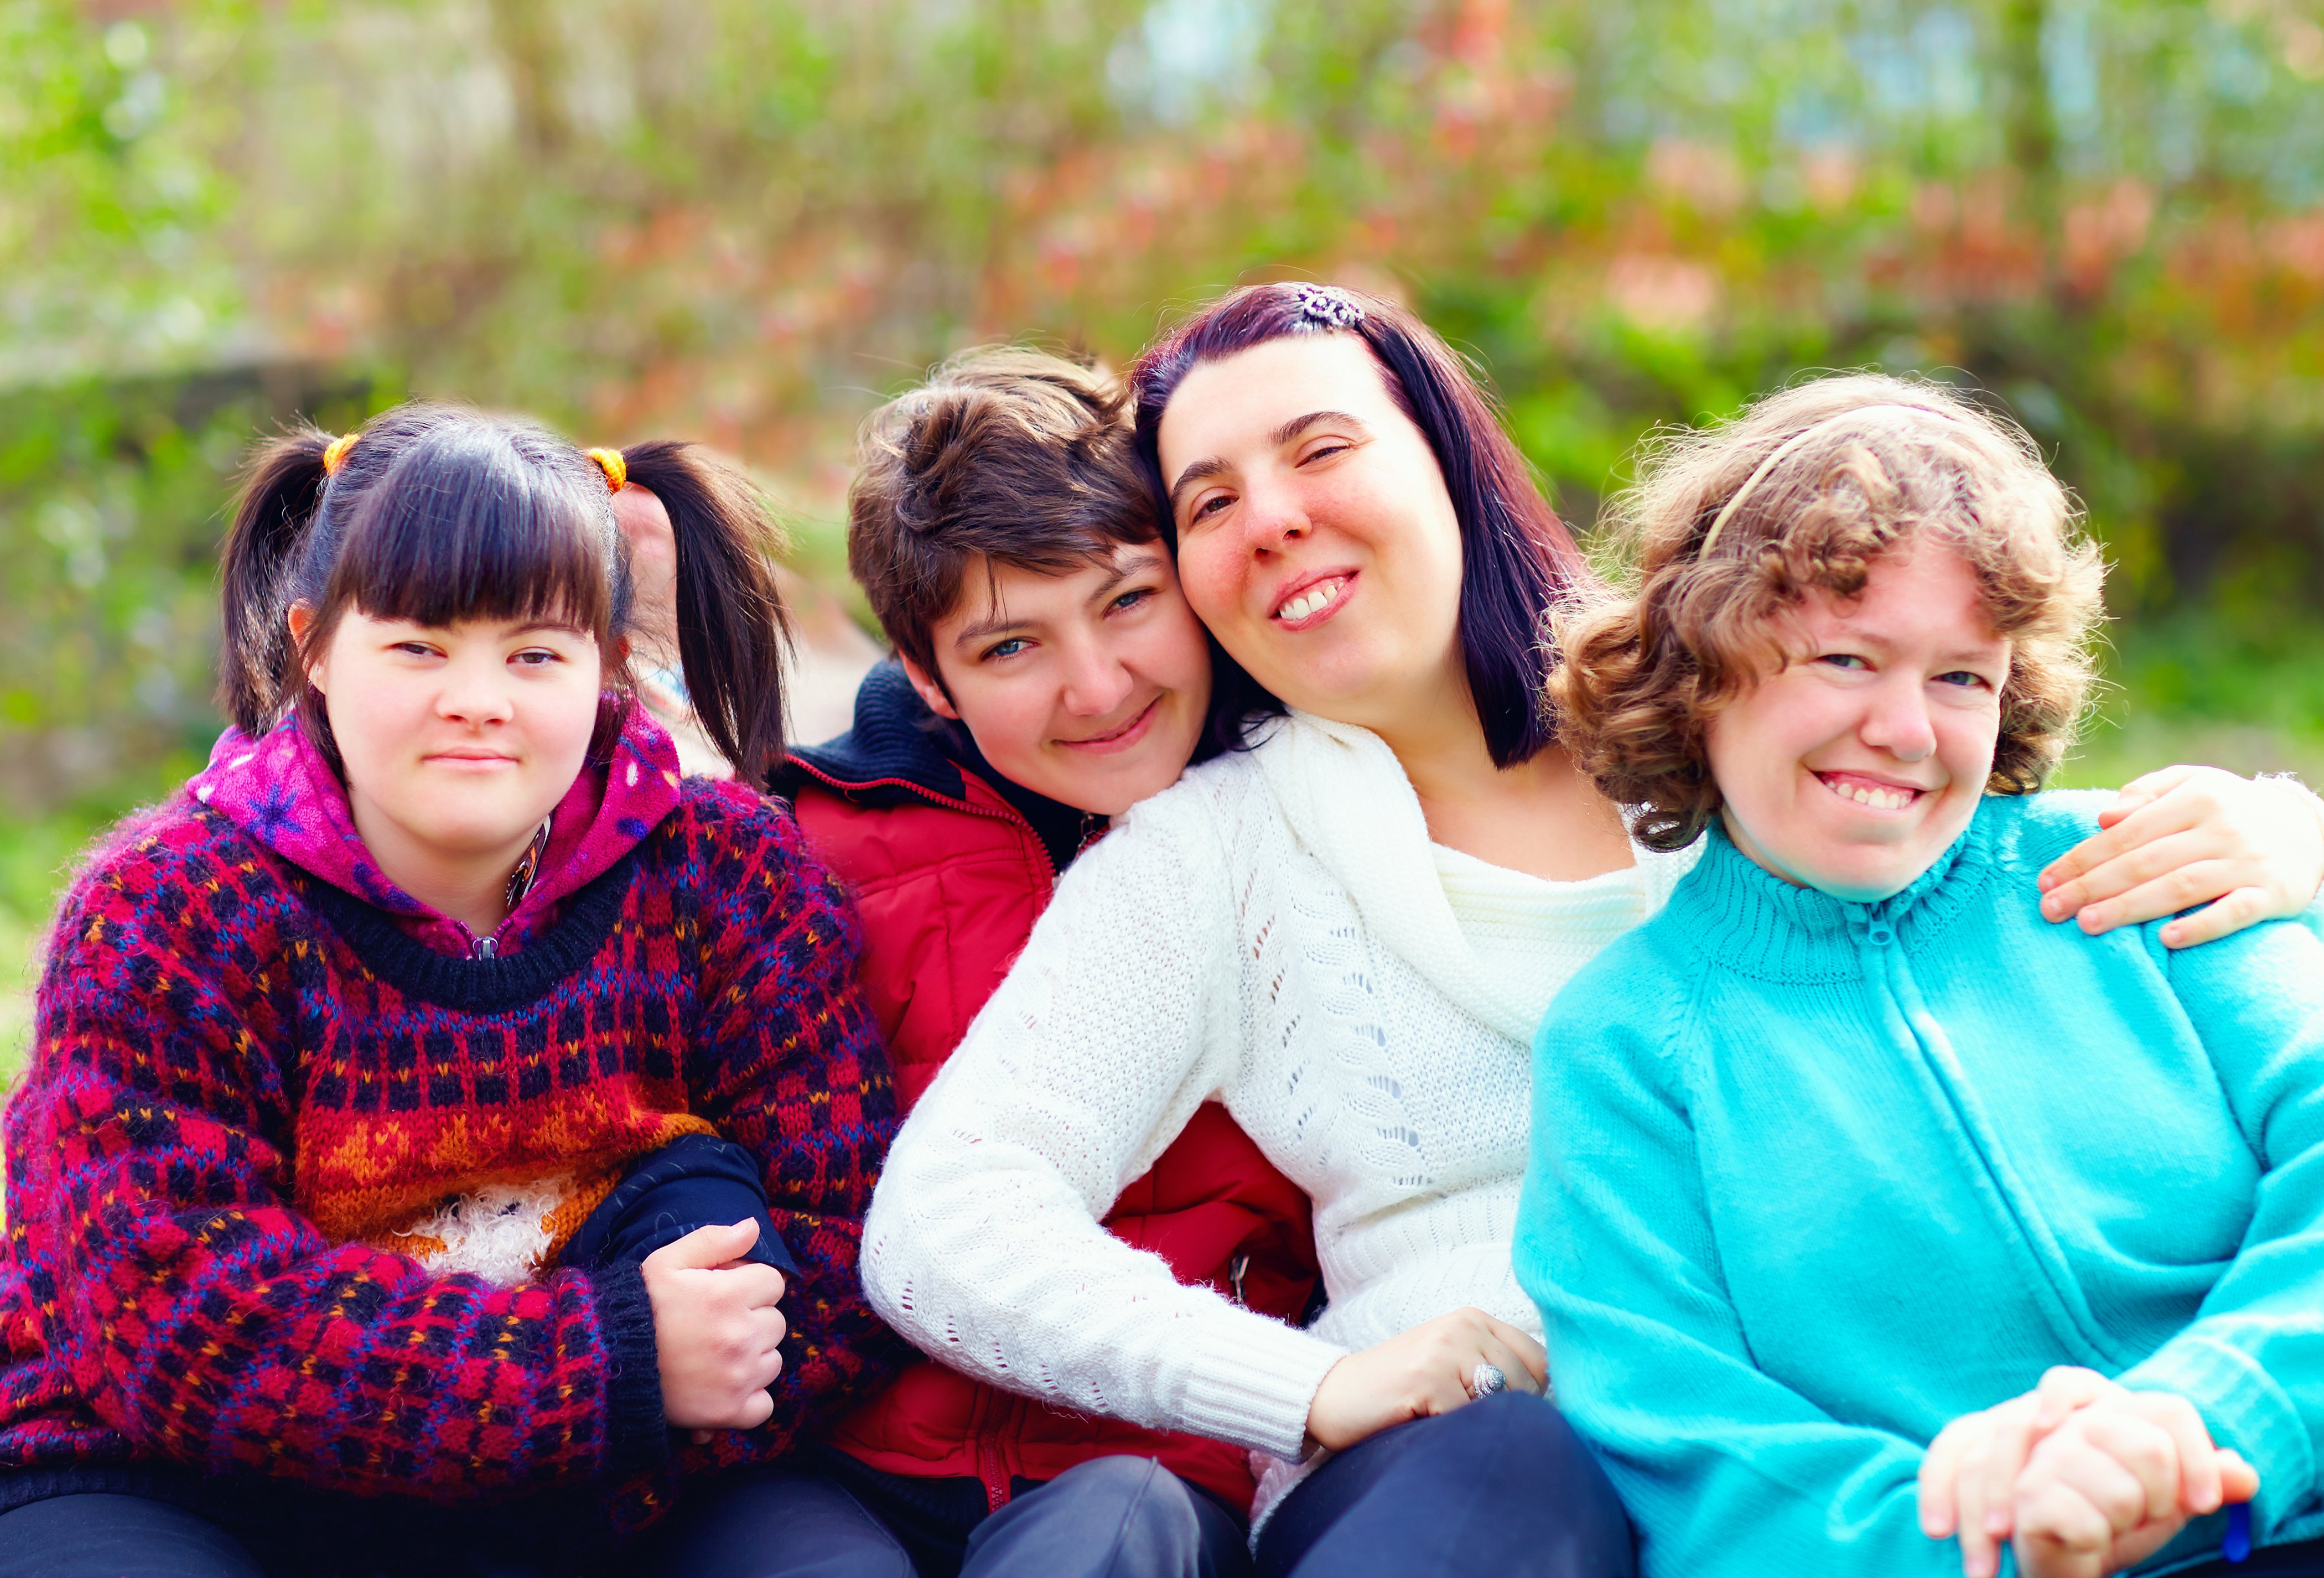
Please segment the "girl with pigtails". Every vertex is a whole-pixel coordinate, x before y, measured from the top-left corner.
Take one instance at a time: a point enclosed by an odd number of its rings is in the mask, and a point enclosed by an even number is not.
[[[801,1435],[886,1376],[892,1349],[856,1286],[861,1220],[894,1116],[886,1058],[854,980],[855,940],[840,893],[757,783],[781,751],[780,605],[761,548],[769,522],[749,485],[680,443],[586,453],[539,428],[443,406],[405,405],[337,440],[309,428],[260,448],[226,548],[224,698],[235,724],[184,792],[122,825],[94,854],[61,905],[41,985],[33,1058],[6,1112],[7,1239],[0,1260],[0,1574],[560,1573],[650,1559],[641,1536],[691,1477],[781,1457]],[[626,658],[632,587],[612,499],[626,486],[651,493],[677,542],[678,632],[696,718],[739,780],[682,779],[669,738],[633,704]]]

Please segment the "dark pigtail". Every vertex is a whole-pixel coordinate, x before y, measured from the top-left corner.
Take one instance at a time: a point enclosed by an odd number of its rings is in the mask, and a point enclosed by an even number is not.
[[[622,450],[628,482],[657,495],[671,521],[676,549],[676,621],[681,662],[695,714],[706,735],[745,782],[762,788],[784,749],[782,669],[790,630],[770,556],[779,534],[763,497],[749,479],[713,460],[697,446],[677,440],[655,440]]]
[[[280,715],[284,660],[290,641],[279,596],[296,549],[319,504],[327,480],[323,457],[333,438],[308,423],[257,447],[244,469],[235,512],[222,551],[223,630],[218,706],[240,729],[254,735],[264,733]]]

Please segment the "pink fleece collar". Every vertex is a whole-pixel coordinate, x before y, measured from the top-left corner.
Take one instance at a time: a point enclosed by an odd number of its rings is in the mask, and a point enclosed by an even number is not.
[[[354,825],[345,789],[294,715],[256,741],[232,727],[218,737],[207,767],[188,781],[188,791],[273,854],[378,908],[407,918],[408,928],[431,947],[462,955],[471,951],[468,929],[397,886],[379,871]],[[551,837],[534,886],[494,936],[512,952],[550,916],[557,903],[614,865],[679,804],[680,780],[676,749],[667,734],[640,707],[631,706],[616,739],[609,768],[586,768],[553,812]]]

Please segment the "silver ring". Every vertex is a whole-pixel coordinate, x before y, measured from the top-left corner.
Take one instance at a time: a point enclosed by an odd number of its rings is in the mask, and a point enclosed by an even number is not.
[[[1480,1398],[1506,1390],[1508,1384],[1505,1372],[1491,1362],[1479,1362],[1471,1374],[1469,1388],[1472,1398]]]

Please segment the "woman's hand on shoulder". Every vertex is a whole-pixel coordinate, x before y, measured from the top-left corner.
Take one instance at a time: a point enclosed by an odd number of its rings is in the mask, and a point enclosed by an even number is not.
[[[1310,1406],[1306,1433],[1319,1446],[1342,1451],[1394,1425],[1449,1412],[1472,1400],[1471,1385],[1479,1365],[1490,1364],[1500,1371],[1510,1389],[1539,1394],[1547,1385],[1546,1355],[1539,1341],[1478,1309],[1463,1308],[1416,1325],[1373,1347],[1342,1358],[1325,1375]]]
[[[2174,949],[2211,941],[2266,919],[2294,916],[2312,902],[2324,881],[2324,803],[2293,780],[2246,780],[2218,769],[2181,765],[2167,768],[2134,780],[2100,817],[2101,830],[2055,861],[2041,875],[2043,916],[2055,922],[2072,918],[2091,936],[2201,905],[2208,907],[2166,925],[2161,938]]]

